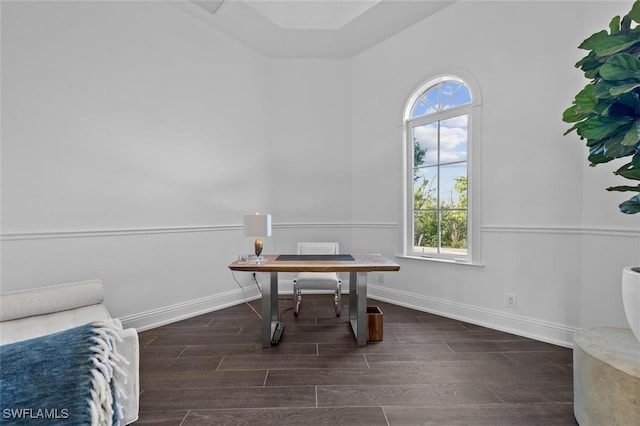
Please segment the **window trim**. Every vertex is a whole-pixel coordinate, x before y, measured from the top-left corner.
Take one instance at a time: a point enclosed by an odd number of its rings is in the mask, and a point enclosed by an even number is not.
[[[481,181],[480,165],[481,143],[480,127],[481,123],[481,96],[478,84],[473,76],[468,72],[461,69],[449,68],[438,73],[433,74],[423,79],[409,95],[404,106],[402,118],[402,161],[403,165],[402,182],[402,244],[400,257],[407,258],[468,265],[482,265],[480,230],[481,199],[480,195]],[[435,122],[459,112],[468,114],[467,133],[467,176],[468,182],[467,195],[468,199],[467,210],[468,229],[467,240],[467,256],[462,258],[453,254],[429,254],[422,257],[413,251],[413,143],[409,141],[413,126],[418,124]],[[467,87],[471,95],[471,103],[454,107],[417,117],[411,119],[411,114],[413,107],[420,97],[430,88],[447,80],[459,81]]]

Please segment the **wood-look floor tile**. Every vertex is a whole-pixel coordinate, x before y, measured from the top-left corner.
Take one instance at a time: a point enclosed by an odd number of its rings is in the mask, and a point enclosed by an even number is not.
[[[227,325],[225,324],[214,324],[201,326],[185,327],[169,327],[165,328],[160,332],[155,333],[156,336],[172,336],[186,334],[197,338],[197,336],[221,336],[233,334],[239,334],[246,327],[236,322],[236,323]],[[259,328],[259,324],[254,324],[252,328]]]
[[[493,366],[514,366],[514,363],[500,353],[485,353],[463,352],[458,353],[448,350],[434,350],[431,347],[426,350],[419,350],[425,346],[423,345],[412,345],[412,349],[417,349],[412,351],[405,350],[394,353],[367,353],[366,356],[369,367],[383,367],[400,363],[411,363],[422,364],[436,368],[448,366],[457,366],[469,362],[474,363],[471,365],[477,365],[478,363],[484,367]],[[403,345],[403,347],[410,345]]]
[[[314,386],[305,387],[224,387],[200,389],[147,389],[140,395],[140,410],[149,411],[187,409],[213,409],[246,408],[297,407],[316,407],[316,394]]]
[[[553,403],[533,404],[503,404],[481,405],[434,406],[422,407],[383,407],[390,426],[523,426],[573,426],[578,425],[574,418],[572,404],[559,404]]]
[[[171,426],[180,426],[186,417],[189,410],[163,410],[161,411],[139,411],[139,419],[133,425]]]
[[[517,365],[532,365],[551,364],[566,367],[571,367],[573,363],[573,352],[570,348],[565,350],[558,350],[547,352],[524,352],[506,353],[505,356]]]
[[[259,369],[290,369],[313,368],[331,368],[335,369],[352,368],[367,368],[365,357],[361,355],[345,355],[341,356],[319,355],[298,355],[284,354],[275,356],[268,354],[259,355],[225,356],[218,368],[220,370]]]
[[[264,350],[260,344],[226,344],[204,345],[188,345],[180,355],[181,358],[188,357],[214,356],[225,355],[260,355],[267,351],[274,354],[294,354],[313,355],[317,354],[317,345],[314,343],[300,343],[302,344],[292,343],[289,344],[281,342],[280,344]]]
[[[173,346],[151,346],[141,347],[139,352],[141,361],[147,359],[152,360],[164,358],[177,358],[185,349],[185,345],[177,345]]]
[[[323,354],[353,354],[357,353],[362,354],[401,354],[448,353],[453,353],[449,347],[441,342],[411,343],[400,343],[386,338],[381,342],[370,343],[363,347],[359,347],[354,344],[350,345],[346,345],[342,343],[337,343],[331,342],[318,344],[319,352]]]
[[[333,407],[331,408],[287,408],[283,409],[275,408],[236,410],[194,410],[190,411],[181,426],[207,426],[220,425],[233,426],[248,425],[274,426],[327,425],[343,425],[354,426],[358,425],[373,426],[387,426],[387,421],[381,407]]]
[[[397,340],[402,343],[407,342],[412,342],[417,343],[422,342],[437,341],[454,342],[458,343],[470,341],[480,341],[485,342],[500,341],[525,341],[522,337],[496,331],[476,332],[462,331],[440,331],[406,332],[401,330],[393,333]]]
[[[492,383],[487,386],[505,403],[516,403],[557,402],[573,402],[573,385],[570,383],[554,381],[530,381],[522,381],[511,383],[499,382],[501,383]]]
[[[543,352],[556,350],[557,351],[562,351],[565,349],[549,344],[532,340],[525,340],[521,341],[507,341],[503,342],[495,341],[451,341],[446,344],[455,352],[533,352],[538,351]]]
[[[265,384],[267,386],[289,386],[312,385],[392,385],[415,384],[430,384],[428,377],[418,366],[403,365],[381,369],[356,368],[350,369],[338,369],[334,368],[318,369],[276,370],[269,370]]]
[[[140,366],[139,370],[141,374],[148,372],[160,372],[169,371],[176,372],[191,371],[216,370],[223,358],[223,356],[214,356],[212,357],[200,357],[178,358],[168,358],[146,359],[141,357]]]
[[[482,384],[478,383],[455,383],[451,384],[395,385],[368,386],[364,385],[350,386],[318,386],[318,407],[337,406],[405,406],[472,404],[500,403],[501,402],[492,391]]]
[[[207,345],[195,344],[186,346],[179,356],[180,358],[199,357],[208,357],[228,355],[247,354],[253,354],[260,353],[261,349],[261,345],[257,343],[249,344],[227,344],[222,343],[218,344],[211,344]]]
[[[462,324],[458,322],[454,323],[419,323],[401,324],[403,323],[395,324],[388,321],[383,321],[383,324],[385,332],[392,333],[400,331],[409,333],[416,332],[414,333],[445,331],[457,331],[469,333],[471,331]]]
[[[196,344],[213,345],[221,343],[230,344],[261,344],[261,337],[259,333],[253,334],[209,334],[193,333],[195,334],[181,333],[174,334],[160,335],[146,347],[163,346],[191,345]]]
[[[140,385],[142,390],[153,389],[183,389],[198,388],[203,389],[217,387],[258,386],[263,386],[267,374],[266,370],[219,371],[211,370],[176,371],[169,371],[150,373],[143,373],[140,377]]]
[[[423,365],[423,371],[429,376],[433,383],[458,383],[471,382],[494,383],[510,384],[515,383],[519,384],[540,382],[559,383],[572,383],[572,379],[571,374],[555,366],[495,366],[483,365],[480,363],[466,362],[453,366],[443,366]]]

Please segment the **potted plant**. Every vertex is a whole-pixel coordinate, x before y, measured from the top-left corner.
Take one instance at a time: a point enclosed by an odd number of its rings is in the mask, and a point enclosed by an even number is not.
[[[640,0],[636,0],[628,14],[621,18],[617,16],[612,19],[609,26],[609,31],[603,30],[592,35],[582,42],[579,47],[590,52],[574,66],[582,70],[589,82],[575,97],[573,104],[563,112],[563,121],[574,124],[564,135],[575,130],[582,140],[586,140],[589,153],[588,160],[591,166],[609,162],[615,159],[625,158],[629,160],[613,173],[630,180],[631,184],[610,187],[606,190],[636,193],[632,197],[619,205],[619,210],[626,214],[636,214],[640,212],[640,25]],[[640,268],[624,267],[622,285],[625,313],[636,338],[640,339]]]

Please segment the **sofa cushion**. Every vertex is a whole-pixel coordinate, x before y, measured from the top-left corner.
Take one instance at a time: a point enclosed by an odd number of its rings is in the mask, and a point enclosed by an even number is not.
[[[48,314],[54,312],[63,311],[102,303],[103,297],[102,280],[88,280],[26,290],[22,290],[0,294],[0,321],[8,321],[38,315]]]

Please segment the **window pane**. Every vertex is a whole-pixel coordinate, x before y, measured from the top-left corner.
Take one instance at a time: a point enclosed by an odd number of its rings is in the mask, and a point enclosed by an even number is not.
[[[411,113],[411,118],[415,118],[435,111],[435,108],[431,105],[422,97],[415,103]]]
[[[413,209],[416,210],[433,209],[437,207],[437,167],[428,167],[414,170],[414,181],[413,185],[414,203]]]
[[[440,101],[440,87],[441,86],[437,85],[427,91],[423,97],[425,99],[432,105],[434,106],[434,111],[438,110],[439,109]]]
[[[444,165],[440,167],[440,206],[444,208],[466,208],[467,204],[467,162],[450,165]]]
[[[435,122],[419,126],[413,127],[414,155],[414,167],[437,164],[438,160],[438,122]],[[416,153],[420,152],[419,158],[416,158]]]
[[[432,211],[421,211],[419,212],[414,212],[414,227],[413,250],[414,253],[424,253],[437,251],[438,238],[437,237],[437,213]]]
[[[450,98],[454,95],[461,85],[460,83],[452,81],[441,83],[441,97],[440,110],[450,106]]]
[[[468,116],[466,114],[440,121],[440,163],[450,163],[463,161],[467,161],[467,154]]]
[[[471,96],[468,88],[463,84],[457,81],[452,80],[439,83],[435,85],[423,93],[415,103],[412,108],[410,117],[414,118],[453,107],[471,103]]]
[[[461,85],[451,97],[447,103],[446,107],[451,107],[468,104],[471,102],[471,96],[469,90],[465,85]]]
[[[467,255],[467,210],[444,210],[441,214],[441,252],[444,253],[465,256]]]

